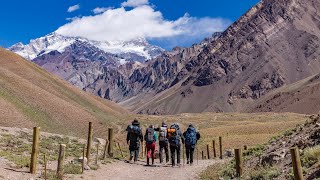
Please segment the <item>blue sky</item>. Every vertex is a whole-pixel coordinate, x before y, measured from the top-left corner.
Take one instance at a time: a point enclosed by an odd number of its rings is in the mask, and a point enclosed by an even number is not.
[[[30,39],[38,38],[58,29],[60,34],[71,36],[83,36],[89,39],[96,40],[127,40],[139,36],[145,37],[152,42],[165,48],[169,49],[175,46],[187,46],[198,42],[206,36],[208,36],[214,31],[225,29],[229,25],[236,20],[260,0],[148,0],[129,0],[126,2],[118,0],[29,0],[27,1],[15,0],[1,2],[0,13],[2,22],[0,26],[0,46],[7,47],[18,42],[28,43]],[[100,7],[101,12],[97,15],[93,11],[96,7]],[[70,19],[77,17],[79,18],[74,22]]]

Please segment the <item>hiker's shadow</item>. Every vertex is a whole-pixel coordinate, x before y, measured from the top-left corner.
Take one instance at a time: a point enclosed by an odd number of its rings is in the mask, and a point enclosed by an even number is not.
[[[156,167],[171,167],[171,165],[162,165],[158,164],[152,165],[147,165],[147,163],[145,161],[139,160],[135,163],[131,162],[127,160],[124,160],[124,162],[129,164],[134,165],[140,166],[153,168]]]

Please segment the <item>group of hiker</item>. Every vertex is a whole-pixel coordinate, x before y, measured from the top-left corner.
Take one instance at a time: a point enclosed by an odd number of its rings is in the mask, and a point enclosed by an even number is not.
[[[163,156],[165,152],[166,163],[169,163],[169,147],[170,149],[172,167],[176,166],[181,166],[180,159],[181,147],[181,143],[185,146],[186,150],[187,164],[193,165],[193,156],[195,148],[197,142],[200,138],[200,133],[196,131],[195,127],[191,123],[187,129],[183,134],[181,131],[179,126],[176,122],[169,127],[163,121],[161,127],[155,128],[152,124],[147,128],[144,137],[141,129],[139,121],[135,119],[127,128],[127,142],[129,146],[130,156],[130,162],[134,161],[135,164],[138,160],[139,152],[141,144],[144,140],[146,144],[147,154],[147,165],[150,165],[150,157],[153,165],[154,165],[155,154],[156,146],[156,142],[159,141],[159,152],[160,164],[164,163],[163,159],[165,158]],[[177,156],[177,160],[175,163],[175,156]]]

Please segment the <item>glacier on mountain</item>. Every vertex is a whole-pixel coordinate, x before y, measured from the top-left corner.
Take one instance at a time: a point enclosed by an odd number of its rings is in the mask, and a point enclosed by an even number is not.
[[[61,53],[68,47],[77,41],[85,42],[107,53],[118,55],[122,59],[127,59],[128,56],[134,55],[140,58],[140,62],[148,60],[158,56],[164,52],[164,49],[160,48],[160,47],[149,44],[145,38],[139,38],[128,41],[109,42],[103,41],[94,41],[79,37],[67,37],[54,32],[45,36],[36,39],[30,40],[30,43],[25,45],[20,42],[8,48],[9,50],[14,52],[18,54],[27,59],[32,60],[42,55],[47,54],[53,51],[57,51]],[[123,60],[119,63],[123,64],[125,61]]]

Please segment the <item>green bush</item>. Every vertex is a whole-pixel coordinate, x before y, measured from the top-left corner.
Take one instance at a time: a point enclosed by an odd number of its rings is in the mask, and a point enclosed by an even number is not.
[[[257,146],[250,148],[247,150],[243,152],[243,156],[246,158],[248,158],[254,156],[260,156],[262,155],[264,150],[265,150],[265,146],[263,145],[257,145]]]
[[[275,167],[260,167],[256,169],[254,169],[249,171],[247,175],[243,175],[246,177],[251,180],[268,180],[273,179],[281,175],[281,173],[279,169]]]
[[[231,178],[235,177],[236,173],[235,166],[236,162],[235,164],[235,159],[231,160],[224,168],[223,167],[219,174],[221,178],[222,176],[225,179]]]

